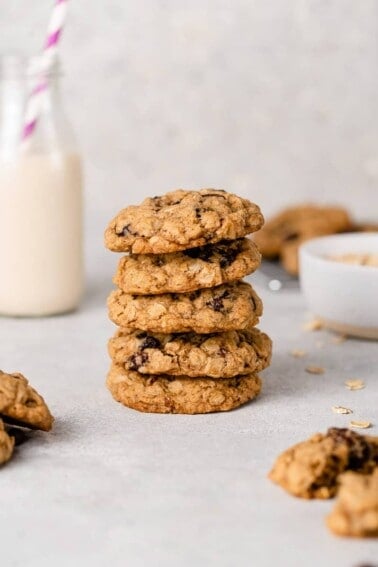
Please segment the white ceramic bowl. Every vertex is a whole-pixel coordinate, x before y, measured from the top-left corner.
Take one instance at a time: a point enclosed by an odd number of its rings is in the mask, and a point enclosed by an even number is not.
[[[352,253],[371,254],[378,255],[378,233],[348,233],[317,238],[303,244],[300,248],[300,277],[301,287],[310,309],[315,316],[319,317],[326,327],[346,334],[369,338],[378,339],[378,267],[348,264],[326,258],[329,256],[336,256]]]

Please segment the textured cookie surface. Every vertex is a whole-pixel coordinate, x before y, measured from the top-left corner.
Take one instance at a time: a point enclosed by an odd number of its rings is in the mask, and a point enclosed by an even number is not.
[[[288,449],[278,457],[269,475],[270,479],[295,496],[309,499],[314,498],[324,499],[332,497],[337,491],[337,480],[339,475],[348,470],[352,470],[367,473],[371,472],[378,463],[378,437],[363,436],[349,429],[337,428],[330,428],[326,434],[316,434],[311,438]]]
[[[157,197],[146,199],[140,206],[130,206],[124,209],[112,220],[105,233],[105,244],[111,251],[141,253],[168,253],[218,242],[223,239],[230,240],[237,239],[257,230],[263,225],[264,219],[258,206],[247,200],[221,190],[213,189],[204,189],[197,191],[179,189]]]
[[[364,475],[351,472],[348,472],[340,476],[340,487],[337,500],[335,506],[327,519],[327,524],[331,531],[338,535],[354,537],[378,537],[378,467],[369,475]]]
[[[272,344],[270,338],[264,333],[255,328],[242,331],[232,331],[221,333],[203,335],[192,333],[170,334],[149,334],[145,331],[132,331],[128,329],[119,329],[109,343],[109,354],[114,362],[123,366],[128,370],[138,371],[142,374],[156,374],[185,375],[191,377],[207,376],[213,378],[224,378],[259,372],[268,366],[270,361]]]
[[[298,273],[298,261],[297,257],[300,244],[314,237],[343,232],[351,229],[352,223],[347,211],[338,207],[307,205],[302,205],[286,209],[267,221],[263,229],[258,232],[253,238],[262,253],[263,257],[271,259],[281,256],[286,269],[294,275]]]
[[[53,422],[53,418],[44,400],[29,384],[27,380],[22,374],[18,373],[8,374],[0,371],[0,417],[6,422],[19,424],[34,429],[40,429],[46,431],[51,429]]]
[[[141,330],[164,333],[187,332],[208,333],[242,329],[255,325],[262,313],[262,302],[249,284],[243,283],[226,284],[215,288],[204,289],[182,294],[168,294],[144,296],[127,294],[119,290],[113,291],[108,298],[109,317],[118,326]]]
[[[133,371],[127,371],[121,366],[113,364],[107,378],[107,385],[115,400],[129,407],[143,412],[160,413],[176,413],[191,414],[229,411],[255,398],[261,390],[261,382],[258,376],[251,375],[215,380],[208,378],[171,377],[164,375],[147,376]]]
[[[4,464],[9,461],[13,453],[15,441],[13,437],[8,435],[4,427],[2,420],[0,418],[0,466]]]
[[[113,281],[121,289],[127,293],[136,294],[155,294],[181,292],[187,292],[202,288],[214,287],[229,282],[238,280],[257,269],[261,260],[261,256],[255,244],[249,239],[244,238],[232,241],[223,241],[219,243],[168,254],[133,254],[122,257]]]

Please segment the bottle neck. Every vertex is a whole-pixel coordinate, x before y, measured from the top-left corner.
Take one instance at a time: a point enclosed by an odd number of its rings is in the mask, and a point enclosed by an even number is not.
[[[23,151],[44,152],[56,151],[67,147],[71,148],[75,146],[73,135],[63,109],[60,93],[60,75],[56,66],[44,78],[38,73],[34,60],[17,58],[5,58],[0,61],[0,159],[9,159],[15,156],[23,146]],[[26,113],[31,103],[35,109],[33,113],[36,117],[36,126],[26,144],[21,145],[22,135],[25,124]],[[46,87],[35,94],[31,94],[41,80],[46,83]]]
[[[4,90],[11,89],[20,93],[26,98],[36,85],[46,81],[48,87],[47,91],[52,97],[58,92],[61,73],[59,61],[55,62],[50,70],[46,73],[42,73],[40,69],[39,59],[34,57],[30,58],[26,58],[19,56],[4,56],[0,58],[0,84]]]

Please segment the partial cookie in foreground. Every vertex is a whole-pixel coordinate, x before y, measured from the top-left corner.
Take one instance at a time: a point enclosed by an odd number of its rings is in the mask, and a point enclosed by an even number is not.
[[[53,418],[44,400],[29,384],[27,380],[22,374],[18,373],[8,374],[0,370],[0,417],[7,423],[12,423],[39,430],[48,431],[52,428]]]
[[[7,433],[4,427],[3,421],[0,418],[0,466],[4,464],[9,461],[12,456],[14,448],[15,442],[14,438]]]
[[[364,475],[351,472],[348,472],[340,476],[340,487],[336,503],[331,513],[327,518],[327,524],[331,531],[340,536],[359,537],[378,537],[378,467],[369,475]]]
[[[272,343],[269,337],[264,333],[255,328],[245,330],[203,335],[192,333],[164,334],[155,333],[151,335],[144,331],[132,331],[128,329],[119,329],[109,343],[109,354],[114,362],[123,366],[127,369],[137,371],[143,374],[155,374],[184,375],[192,377],[226,378],[244,374],[257,373],[261,371],[269,365],[271,356]]]
[[[307,440],[288,449],[278,457],[269,475],[270,479],[295,496],[308,499],[316,498],[325,499],[334,496],[338,487],[338,476],[345,471],[350,470],[366,473],[370,473],[378,464],[378,437],[363,436],[351,430],[342,428],[330,428],[325,435],[320,433],[316,434]]]
[[[172,413],[193,414],[226,411],[236,408],[256,397],[261,389],[261,382],[258,376],[252,375],[241,376],[225,379],[221,379],[178,377],[171,377],[164,375],[146,376],[133,371],[127,371],[121,366],[113,364],[107,377],[107,386],[115,400],[126,406],[143,412],[160,413]]]
[[[168,254],[132,254],[121,258],[113,281],[121,289],[127,293],[144,295],[193,291],[197,289],[213,287],[241,279],[258,268],[261,260],[261,256],[255,244],[250,239],[244,238],[231,241],[223,241],[219,243]]]
[[[248,200],[222,190],[212,189],[203,189],[198,191],[178,189],[161,196],[145,199],[140,206],[130,206],[124,209],[112,220],[105,233],[105,244],[110,250],[118,252],[131,252],[137,254],[151,253],[155,254],[168,253],[218,242],[225,239],[230,240],[237,239],[260,229],[264,221],[259,207]]]
[[[249,284],[242,282],[231,284],[227,284],[213,288],[199,290],[188,293],[143,296],[127,294],[119,290],[113,291],[108,298],[109,317],[117,325],[134,329],[164,333],[185,332],[208,333],[242,329],[253,326],[257,323],[262,313],[262,302],[256,293]]]

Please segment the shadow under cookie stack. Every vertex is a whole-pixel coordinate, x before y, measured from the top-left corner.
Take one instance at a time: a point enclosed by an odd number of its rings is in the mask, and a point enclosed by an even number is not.
[[[146,199],[140,206],[130,206],[122,210],[109,225],[104,236],[107,249],[128,254],[121,258],[113,281],[118,287],[108,298],[109,317],[119,328],[108,344],[112,364],[106,383],[115,400],[131,408],[145,412],[194,414],[231,410],[255,398],[261,390],[261,381],[257,373],[269,366],[271,354],[271,339],[255,327],[262,313],[262,302],[250,285],[240,280],[259,267],[261,256],[255,244],[246,235],[260,229],[264,222],[259,207],[247,200],[221,190],[204,189],[197,191],[177,190],[162,196]]]

